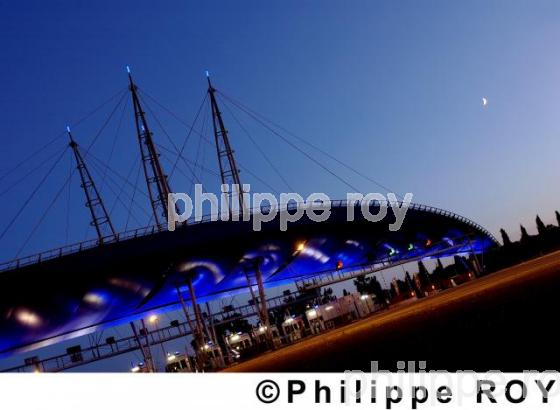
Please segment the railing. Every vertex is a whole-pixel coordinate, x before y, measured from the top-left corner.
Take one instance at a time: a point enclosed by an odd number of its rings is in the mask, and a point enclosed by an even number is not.
[[[44,261],[58,258],[100,246],[99,240],[95,239],[81,242],[45,251],[35,254],[5,262],[0,264],[0,272],[12,270],[25,266],[40,263]],[[420,211],[424,211],[451,218],[466,224],[474,228],[489,237],[494,243],[498,243],[492,234],[480,225],[469,219],[457,214],[435,207],[411,203],[408,208]],[[139,237],[148,236],[167,229],[167,225],[153,225],[123,232],[116,235],[116,237],[110,236],[104,238],[103,243],[108,244],[115,242],[119,242]],[[190,218],[186,223],[190,225],[205,223],[219,220],[219,214],[207,214],[198,219],[195,217]],[[310,204],[290,202],[282,210],[292,211],[304,206],[309,207]],[[249,209],[250,215],[258,213],[267,213],[276,208],[269,206],[264,206],[260,208]],[[330,202],[331,208],[348,207],[348,200],[335,200]],[[360,201],[351,201],[351,206],[360,206]],[[238,221],[241,214],[237,213]],[[390,206],[394,203],[388,203]]]
[[[377,272],[423,259],[427,257],[438,257],[454,251],[459,251],[472,245],[470,236],[466,236],[459,238],[455,238],[454,242],[460,241],[460,243],[442,249],[438,249],[419,255],[401,258],[402,257],[388,256],[377,260],[373,263],[354,265],[344,269],[334,270],[332,269],[319,272],[300,278],[295,281],[298,290],[305,291],[330,285],[365,275]],[[443,241],[434,245],[436,247]]]

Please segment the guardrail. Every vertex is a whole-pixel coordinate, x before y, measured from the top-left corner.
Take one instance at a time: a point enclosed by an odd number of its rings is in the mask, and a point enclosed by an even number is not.
[[[94,239],[60,247],[1,263],[0,266],[0,272],[14,270],[24,266],[40,263],[44,261],[58,258],[100,246],[99,240]],[[465,217],[440,208],[419,204],[415,204],[411,203],[408,208],[420,211],[424,211],[451,218],[466,224],[476,229],[490,238],[494,243],[498,243],[492,234],[480,225]],[[108,244],[151,235],[167,229],[167,225],[153,225],[123,232],[116,235],[116,237],[110,236],[103,238],[103,243]],[[188,225],[200,224],[218,220],[220,214],[206,214],[199,219],[191,218],[185,223]],[[348,207],[348,200],[335,200],[330,202],[331,208]],[[249,210],[250,214],[261,213],[267,213],[274,209],[270,206],[266,206],[259,208],[254,208]],[[309,204],[290,202],[284,209],[292,211]],[[359,201],[352,201],[351,206],[361,206]]]

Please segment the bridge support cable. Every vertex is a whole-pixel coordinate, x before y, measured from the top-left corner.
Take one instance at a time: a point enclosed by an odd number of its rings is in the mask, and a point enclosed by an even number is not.
[[[89,157],[95,161],[99,167],[101,173],[108,171],[126,185],[134,189],[138,189],[137,184],[133,184],[130,179],[130,175],[131,169],[126,177],[121,174],[106,163],[98,157],[90,153]],[[149,200],[149,196],[145,192],[141,191],[142,195]],[[107,176],[113,181],[116,181],[111,176]],[[138,161],[135,161],[134,166]],[[115,182],[118,187],[119,184]]]
[[[46,173],[43,176],[43,177],[33,190],[21,207],[19,207],[18,211],[8,224],[0,234],[0,240],[2,240],[5,235],[21,215],[48,178],[59,163],[66,152],[68,147],[66,147],[59,155],[56,160]]]
[[[22,166],[27,163],[38,155],[45,152],[46,149],[65,136],[66,134],[65,132],[61,132],[46,143],[19,162],[15,166],[8,170],[2,172],[2,175],[0,175],[0,182],[10,175],[16,171]],[[111,102],[116,98],[123,95],[126,91],[126,88],[122,88],[113,95],[91,111],[74,123],[74,127],[76,127],[94,115]]]
[[[194,171],[191,168],[189,164],[185,161],[185,157],[182,154],[182,152],[177,146],[161,122],[158,117],[148,104],[144,103],[144,105],[149,112],[152,117],[153,118],[163,134],[165,135],[168,141],[174,150],[173,154],[176,155],[175,161],[179,161],[177,160],[182,158],[190,172],[194,175]],[[155,145],[158,147],[161,147],[160,143]]]
[[[161,122],[157,117],[154,112],[145,101],[144,104],[156,121],[176,151],[177,157],[174,162],[173,166],[170,172],[169,177],[171,178],[180,159],[186,160],[183,154],[187,144],[193,132],[197,133],[194,128],[197,123],[201,113],[206,106],[206,102],[208,97],[206,93],[197,111],[192,124],[189,127],[188,125],[183,123],[183,125],[187,126],[188,131],[182,144],[180,149],[177,147],[169,135],[165,130]],[[144,92],[139,90],[140,97],[145,96],[149,98],[162,108],[162,105],[158,103],[155,99]],[[172,117],[176,118],[175,116]]]
[[[145,226],[138,218],[132,210],[132,207],[128,207],[126,203],[122,200],[121,196],[117,190],[123,187],[117,182],[108,174],[107,177],[107,182],[106,186],[111,192],[115,197],[115,201],[121,204],[124,208],[130,212],[131,216],[134,220],[139,226]],[[148,218],[151,218],[152,216],[149,212],[144,209],[141,205],[136,202],[132,203]],[[99,174],[102,172],[102,168],[98,166],[95,161],[91,163],[93,169]],[[130,198],[129,194],[123,190],[122,193]]]
[[[348,181],[329,168],[321,161],[315,158],[305,151],[299,147],[294,143],[274,129],[267,124],[258,117],[250,112],[244,109],[240,106],[232,102],[232,104],[239,108],[274,135],[282,139],[285,143],[304,156],[309,160],[314,163],[325,171],[350,188],[355,192],[359,192],[359,190]],[[223,93],[221,95],[225,97]]]
[[[185,157],[181,156],[186,165],[192,163],[193,168],[189,168],[189,172],[193,175],[190,178],[193,185],[195,181],[200,184],[200,179],[196,175],[196,170],[194,162]],[[221,175],[215,170],[210,169],[201,165],[196,166],[202,171],[200,172],[205,172],[210,175],[215,176]],[[171,155],[175,155],[175,152],[164,146],[158,144],[158,148],[162,149],[162,150],[167,152]],[[170,162],[173,162],[172,158],[166,157]]]
[[[243,123],[241,121],[234,113],[227,104],[222,104],[222,106],[225,106],[229,113],[257,150],[262,158],[267,162],[270,167],[276,174],[286,186],[289,190],[289,192],[296,192],[294,188],[292,188],[290,184],[279,170],[273,163],[250,133]]]
[[[19,249],[15,257],[18,258],[25,248],[37,230],[41,225],[52,208],[66,187],[70,182],[73,176],[74,170],[72,170],[67,178],[64,183],[57,192],[41,216]],[[63,151],[66,152],[66,149]]]
[[[195,120],[193,123],[189,123],[176,113],[164,105],[144,90],[139,90],[139,94],[144,97],[146,97],[150,100],[188,130],[187,138],[192,133],[199,135],[199,148],[201,142],[203,142],[211,147],[215,149],[215,145],[205,134],[207,112],[205,110],[205,117],[203,120],[202,130],[200,131],[195,128],[197,119],[195,116]],[[182,149],[178,152],[182,154],[178,156],[185,161],[185,157],[183,155],[184,147],[188,139],[185,139]],[[201,105],[205,105],[207,97],[208,99],[208,94],[206,94]],[[202,169],[200,175],[195,176],[195,180],[201,180]],[[161,148],[161,144],[157,146]],[[198,150],[197,151],[197,159],[198,157]],[[152,112],[151,108],[149,112]]]
[[[209,138],[204,138],[200,135],[206,135],[206,129],[208,121],[209,114],[209,110],[207,105],[205,105],[205,108],[200,132],[198,133],[199,137],[197,142],[197,146],[194,166],[195,172],[200,161],[200,167],[201,165],[200,171],[198,175],[198,179],[202,179],[202,169],[205,165],[206,153],[206,145],[201,144]]]
[[[141,93],[144,96],[148,98],[152,101],[163,110],[169,114],[173,118],[191,132],[193,132],[200,136],[205,142],[211,146],[215,146],[214,145],[203,132],[199,131],[194,128],[194,123],[192,124],[189,123],[179,116],[179,115],[168,108],[155,99],[153,96],[149,95],[146,91],[142,90]],[[206,101],[206,97],[203,102],[204,104]]]
[[[341,160],[332,154],[292,132],[242,103],[239,101],[219,91],[220,95],[246,114],[252,118],[275,135],[283,139],[287,139],[284,135],[281,136],[277,129],[294,138],[332,160],[357,175],[381,188],[388,192],[394,192],[397,196],[402,198],[402,195],[398,194],[395,190],[391,190],[390,188],[353,167],[347,163]],[[272,127],[276,127],[275,131]]]
[[[66,217],[65,240],[65,245],[68,245],[69,235],[70,222],[71,208],[71,196],[72,180],[72,176],[75,169],[73,160],[70,157],[70,164],[68,189],[67,196]]]
[[[48,163],[60,153],[58,150],[51,155],[46,158],[38,164],[38,165],[27,172],[20,178],[15,181],[7,187],[7,188],[0,192],[0,197],[1,197],[10,192],[14,188],[18,186],[29,177],[34,174],[41,169],[44,165]]]
[[[137,190],[138,184],[139,179],[142,168],[141,166],[138,166],[137,172],[134,184],[135,188],[132,193],[130,200],[130,205],[128,208],[127,217],[124,230],[125,232],[128,231],[129,224],[131,215],[131,211],[132,207],[135,202],[135,198]]]
[[[116,146],[117,141],[118,141],[123,122],[124,118],[128,104],[128,100],[126,100],[122,106],[114,136],[113,135],[111,147],[106,163],[110,163],[113,157]],[[105,183],[105,179],[107,170],[106,169],[103,175],[102,174],[101,180],[99,185],[99,189],[102,193],[103,187]]]
[[[109,214],[112,215],[116,207],[119,202],[119,198],[121,197],[124,192],[125,188],[125,185],[121,185],[121,186],[117,195],[117,196],[111,205],[109,209]],[[128,182],[130,177],[131,177],[134,170],[140,170],[139,164],[138,160],[135,160],[129,170],[126,177],[126,178]],[[137,184],[138,178],[135,179],[133,194],[130,196],[134,197],[134,194],[137,189]],[[133,200],[131,206],[135,203],[134,202]]]
[[[280,195],[281,191],[271,185],[267,181],[260,177],[245,166],[242,163],[238,162],[241,171],[243,171],[250,175],[269,189],[271,193],[275,193],[278,197]]]
[[[199,179],[197,178],[195,173],[193,169],[188,166],[188,161],[186,160],[184,161],[187,166],[188,170],[188,175],[183,169],[178,166],[175,167],[175,170],[178,170],[189,182],[189,186],[194,188],[195,183],[201,183]],[[160,151],[162,159],[163,157],[170,165],[174,165],[174,158],[173,158],[176,154],[175,152],[164,146],[158,144],[158,148]]]
[[[144,197],[149,198],[149,196],[138,188],[138,181],[139,177],[138,173],[141,171],[141,167],[138,167],[134,184],[130,180],[132,173],[138,164],[138,160],[135,161],[128,172],[126,177],[122,176],[121,174],[105,163],[99,158],[90,153],[90,158],[93,159],[92,165],[96,166],[96,169],[99,174],[109,171],[112,173],[110,174],[106,174],[106,179],[114,184],[114,186],[118,188],[118,194],[108,183],[107,185],[109,190],[116,195],[115,199],[109,210],[109,214],[111,216],[118,202],[124,207],[129,217],[132,213],[133,205],[140,209],[141,212],[149,218],[152,216],[146,211],[142,205],[135,201],[135,195],[138,190]],[[128,207],[121,199],[123,194],[132,201]],[[129,194],[125,189],[126,185],[133,189],[133,193]],[[118,177],[124,184],[119,184],[111,175]],[[143,225],[133,214],[132,216],[141,227]]]

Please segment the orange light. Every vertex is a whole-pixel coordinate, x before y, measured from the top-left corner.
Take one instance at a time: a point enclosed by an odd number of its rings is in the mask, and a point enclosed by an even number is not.
[[[432,242],[430,239],[427,239],[426,242],[426,246],[431,246]]]
[[[339,260],[338,260],[336,264],[336,269],[339,270],[343,268],[343,261]]]
[[[296,246],[296,250],[299,252],[303,251],[305,248],[305,242],[299,242]]]
[[[154,323],[158,320],[158,316],[154,314],[149,317],[148,321],[153,324]]]

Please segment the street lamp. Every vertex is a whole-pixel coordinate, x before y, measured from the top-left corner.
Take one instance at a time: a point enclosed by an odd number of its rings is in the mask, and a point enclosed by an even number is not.
[[[159,321],[159,317],[155,314],[149,315],[148,322],[153,325],[159,340],[161,340],[160,338],[159,331],[158,323]],[[162,340],[160,343],[160,346],[165,360],[167,358],[167,354]]]

